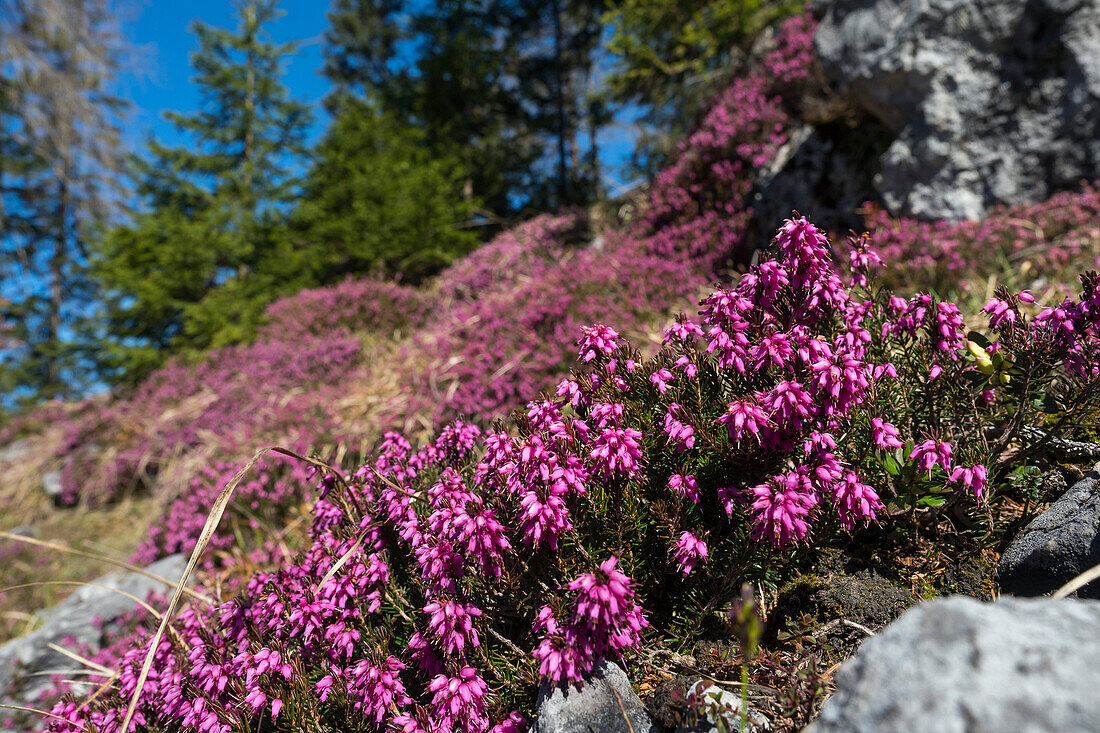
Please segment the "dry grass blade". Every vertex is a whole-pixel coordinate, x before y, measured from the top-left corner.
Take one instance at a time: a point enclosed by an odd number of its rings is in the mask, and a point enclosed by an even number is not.
[[[608,687],[615,697],[615,698],[621,712],[623,719],[627,726],[629,733],[635,733],[635,730],[630,719],[620,695],[613,687]]]
[[[326,584],[343,566],[360,547],[372,527],[368,526],[361,531],[352,546],[333,564],[314,590],[315,597]]]
[[[77,707],[76,712],[79,712],[96,700],[103,692],[112,687],[118,679],[120,673],[116,672],[112,677],[105,682],[90,696],[86,699]]]
[[[67,657],[84,665],[90,670],[101,673],[108,677],[114,676],[115,671],[110,669],[56,644],[50,643],[46,645],[51,649]]]
[[[167,607],[164,612],[157,630],[151,640],[149,649],[143,662],[135,688],[120,728],[120,733],[127,733],[153,662],[154,657],[175,609],[184,593],[186,582],[197,565],[199,558],[209,542],[236,488],[242,479],[264,454],[275,452],[300,458],[297,454],[278,447],[270,447],[259,450],[222,490],[214,502],[208,514],[207,520],[190,557],[182,577],[177,584]]]
[[[164,584],[169,587],[176,587],[176,582],[149,572],[142,568],[101,554],[83,551],[59,543],[31,538],[5,531],[0,531],[0,538],[7,539],[23,543],[47,548],[78,556],[101,561],[139,574]],[[190,596],[207,604],[213,603],[211,599],[195,591],[189,589],[185,592]]]
[[[1100,578],[1100,565],[1097,565],[1082,573],[1065,584],[1061,587],[1053,594],[1053,598],[1058,599],[1064,598],[1089,583]]]
[[[78,581],[37,581],[0,588],[0,593],[23,588],[54,585],[72,585],[93,587],[108,590],[117,593],[134,601],[141,606],[159,620],[162,615],[147,603],[136,596],[120,589],[93,583]]]
[[[0,709],[7,709],[19,711],[35,713],[45,717],[57,719],[75,726],[84,731],[90,733],[87,728],[78,724],[70,722],[68,719],[50,712],[34,708],[0,703]]]

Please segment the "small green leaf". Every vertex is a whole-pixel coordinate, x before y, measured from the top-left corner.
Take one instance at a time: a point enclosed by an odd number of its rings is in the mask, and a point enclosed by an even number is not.
[[[983,334],[977,331],[968,331],[966,336],[967,340],[974,342],[983,348],[988,349],[993,343]]]
[[[899,475],[901,471],[901,465],[898,460],[889,454],[888,454],[882,457],[882,465],[888,474],[895,477]]]
[[[920,498],[916,503],[921,506],[931,507],[933,508],[942,506],[946,502],[946,498],[942,496],[931,495]]]

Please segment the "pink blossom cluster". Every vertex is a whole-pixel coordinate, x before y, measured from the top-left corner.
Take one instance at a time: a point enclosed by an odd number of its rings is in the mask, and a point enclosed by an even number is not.
[[[341,330],[350,333],[366,331],[387,335],[398,329],[412,329],[422,325],[428,313],[428,304],[424,291],[397,283],[373,278],[357,279],[349,278],[336,285],[302,290],[295,294],[278,300],[267,308],[264,314],[265,322],[259,329],[261,340],[295,341],[303,339],[331,336]]]
[[[945,292],[954,288],[984,290],[987,276],[1008,267],[1019,271],[1026,263],[1028,277],[1050,279],[1067,267],[1097,267],[1094,244],[1100,234],[1100,188],[1091,183],[1081,190],[1059,193],[1040,203],[997,208],[981,220],[953,223],[944,221],[928,222],[892,217],[883,209],[869,204],[865,224],[869,233],[864,255],[870,251],[877,260],[887,263],[885,270],[887,284],[903,284],[907,287]]]
[[[907,435],[882,412],[897,389],[897,370],[878,359],[898,342],[887,327],[888,306],[860,301],[832,268],[829,242],[803,218],[784,223],[777,237],[778,258],[755,266],[736,285],[705,298],[698,319],[681,318],[668,329],[666,345],[654,358],[644,360],[605,325],[581,332],[581,358],[594,349],[592,360],[560,383],[555,397],[539,396],[508,429],[486,432],[469,423],[452,423],[419,450],[400,434],[388,434],[370,461],[348,479],[321,473],[309,545],[268,573],[258,574],[213,606],[187,607],[161,644],[138,708],[141,725],[207,733],[255,728],[261,720],[318,721],[323,727],[415,731],[517,731],[532,707],[531,691],[508,686],[493,665],[511,665],[513,680],[536,674],[561,684],[580,681],[603,659],[630,653],[654,626],[658,632],[688,611],[676,586],[712,593],[733,568],[764,567],[771,549],[805,545],[813,532],[852,531],[883,518],[882,492],[891,488],[881,460],[908,443],[914,468],[943,467],[944,479],[971,488],[985,477],[983,466],[958,463],[958,447],[922,434]],[[54,709],[53,731],[116,731],[147,644],[140,635],[96,659],[120,671],[118,689],[85,706],[63,699]],[[282,500],[270,477],[245,492],[277,492],[256,502]],[[925,350],[932,354],[935,333],[924,333]]]

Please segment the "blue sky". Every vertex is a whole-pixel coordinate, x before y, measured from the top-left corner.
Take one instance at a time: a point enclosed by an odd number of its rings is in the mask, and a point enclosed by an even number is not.
[[[116,0],[117,9],[123,17],[121,31],[135,49],[132,67],[118,78],[117,93],[133,103],[123,139],[132,150],[143,151],[150,133],[163,143],[171,146],[188,144],[190,140],[179,135],[172,124],[162,118],[161,111],[193,112],[199,105],[198,90],[191,81],[190,54],[197,49],[197,41],[189,29],[196,18],[211,25],[232,28],[237,26],[236,10],[230,0]],[[326,14],[330,5],[329,0],[279,0],[283,16],[267,30],[277,42],[298,41],[298,53],[285,58],[284,81],[296,100],[311,103],[315,111],[312,140],[320,136],[328,120],[319,102],[328,89],[328,83],[320,73],[322,62],[322,35],[327,25]],[[618,170],[626,161],[632,149],[634,133],[628,114],[618,116],[623,124],[606,127],[600,134],[601,155],[611,188],[623,177]]]
[[[118,93],[133,103],[125,140],[139,151],[150,133],[166,144],[184,143],[171,124],[161,119],[160,112],[166,110],[189,112],[196,110],[199,103],[198,90],[191,82],[190,54],[197,49],[197,41],[189,29],[194,20],[201,19],[210,25],[232,28],[237,26],[236,10],[230,0],[144,0],[122,10],[131,17],[122,21],[122,32],[136,50],[133,67],[119,78]],[[321,37],[326,25],[327,0],[281,0],[279,6],[285,15],[267,29],[277,42],[300,41],[298,53],[285,58],[285,75],[283,80],[298,101],[317,103],[327,90],[327,83],[321,75]],[[316,105],[315,135],[323,130],[325,122],[320,106]]]

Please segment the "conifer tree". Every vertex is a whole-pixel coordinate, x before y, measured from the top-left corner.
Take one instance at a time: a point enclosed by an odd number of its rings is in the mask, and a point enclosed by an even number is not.
[[[267,301],[296,286],[297,259],[286,233],[286,212],[299,187],[293,165],[305,152],[304,140],[310,120],[310,108],[292,99],[281,81],[282,59],[295,50],[295,44],[272,42],[266,28],[279,15],[275,0],[244,0],[238,4],[239,25],[233,32],[198,21],[192,26],[200,47],[191,57],[201,95],[201,109],[192,113],[171,112],[165,116],[194,142],[184,147],[169,147],[150,140],[147,158],[137,163],[139,191],[148,206],[127,224],[113,229],[96,243],[93,272],[107,294],[105,313],[112,338],[102,364],[108,371],[133,378],[158,365],[169,353],[248,339]]]
[[[396,0],[338,0],[329,16],[331,27],[326,36],[326,73],[340,91],[371,101],[386,114],[424,131],[426,143],[435,153],[458,158],[470,173],[469,190],[493,213],[506,218],[526,207],[542,208],[587,202],[596,191],[598,172],[595,138],[606,120],[589,88],[593,86],[603,3],[572,0],[439,0],[430,4]]]
[[[118,198],[120,164],[117,114],[123,103],[106,92],[124,49],[106,0],[0,0],[0,260],[7,303],[1,315],[10,324],[8,348],[0,356],[0,393],[26,401],[78,394],[94,377],[82,333],[92,294],[86,271],[86,243],[90,232],[106,222]]]
[[[332,282],[347,275],[372,271],[414,282],[432,274],[475,246],[478,238],[472,228],[478,209],[475,201],[462,194],[469,173],[455,156],[433,153],[425,143],[424,131],[400,122],[368,103],[346,96],[328,132],[314,152],[314,163],[304,185],[301,202],[294,214],[295,234],[301,237],[301,247],[310,253],[306,266],[316,282]]]

